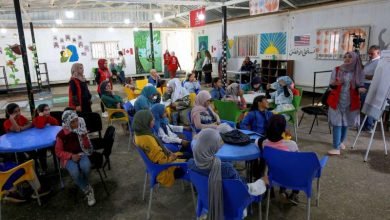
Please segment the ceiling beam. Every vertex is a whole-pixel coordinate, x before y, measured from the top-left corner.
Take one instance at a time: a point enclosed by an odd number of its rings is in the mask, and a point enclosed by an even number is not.
[[[245,7],[231,6],[226,7],[229,9],[239,9],[246,10],[250,10],[250,8],[249,7]]]
[[[97,2],[103,2],[120,3],[137,4],[147,4],[166,5],[178,5],[197,6],[203,6],[219,4],[216,2],[211,2],[203,0],[192,1],[180,0],[97,0]]]
[[[283,2],[284,2],[295,9],[299,8],[293,4],[288,0],[283,0]]]

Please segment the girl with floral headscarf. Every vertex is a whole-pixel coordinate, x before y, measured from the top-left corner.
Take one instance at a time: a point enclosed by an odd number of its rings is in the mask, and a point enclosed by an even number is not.
[[[191,121],[194,125],[196,129],[211,128],[212,128],[216,129],[221,122],[219,116],[214,112],[210,106],[211,98],[211,96],[209,92],[205,90],[201,90],[196,97],[195,102],[194,108],[191,111]]]
[[[56,155],[60,160],[61,166],[67,169],[76,184],[84,193],[87,198],[89,206],[93,206],[96,202],[94,196],[94,192],[88,181],[91,165],[90,161],[88,157],[93,151],[93,147],[89,139],[85,121],[77,115],[75,111],[71,110],[65,110],[62,116],[62,125],[63,129],[57,134],[55,149]]]
[[[330,83],[331,92],[330,93],[327,101],[329,106],[328,115],[329,122],[333,127],[333,149],[327,152],[331,155],[340,155],[340,149],[345,149],[345,145],[343,143],[347,135],[348,127],[358,127],[360,123],[360,97],[359,93],[363,93],[366,92],[363,81],[364,77],[360,57],[354,52],[347,52],[344,56],[344,63],[340,66],[336,67],[332,72]]]
[[[179,121],[183,123],[185,125],[189,125],[189,123],[187,119],[187,114],[190,109],[190,98],[189,93],[182,85],[179,79],[176,78],[170,79],[167,84],[167,91],[163,96],[163,100],[170,100],[171,104],[170,103],[171,115],[172,122],[175,126],[179,124]]]

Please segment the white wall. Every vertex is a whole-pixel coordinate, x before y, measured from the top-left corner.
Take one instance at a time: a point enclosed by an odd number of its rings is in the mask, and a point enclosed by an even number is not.
[[[68,62],[64,63],[60,63],[60,54],[61,48],[58,49],[53,47],[53,36],[64,37],[66,33],[72,38],[81,35],[83,44],[90,46],[90,42],[101,41],[118,41],[120,50],[134,48],[134,37],[132,29],[126,28],[116,28],[111,32],[106,28],[77,28],[73,29],[67,28],[58,28],[55,34],[50,28],[35,28],[35,36],[39,61],[41,63],[47,63],[50,81],[55,82],[68,80],[70,76],[70,70],[73,63]],[[161,39],[163,52],[167,48],[175,51],[180,61],[182,68],[186,70],[192,70],[191,29],[181,29],[169,30],[165,29],[161,30]],[[92,77],[91,69],[97,66],[97,59],[92,59],[91,50],[85,56],[81,56],[82,48],[78,48],[79,62],[84,64],[85,74],[87,78]],[[9,29],[6,34],[0,34],[0,47],[4,49],[8,45],[19,44],[19,39],[12,36],[18,31],[15,29]],[[135,74],[135,55],[125,54],[127,66],[125,70],[125,74]],[[21,81],[21,83],[25,82],[22,59],[18,59],[16,64],[19,69],[17,76]],[[34,83],[36,80],[36,75],[31,57],[33,55],[28,51],[31,78]],[[25,30],[26,45],[32,45],[31,37],[29,28]],[[5,52],[0,55],[0,66],[4,66],[6,62]],[[0,85],[5,84],[0,79]],[[9,68],[6,68],[7,73],[10,72]],[[169,36],[169,41],[165,40]]]
[[[294,49],[293,40],[294,35],[310,34],[311,40],[310,50],[315,49],[316,34],[316,30],[322,28],[342,27],[366,25],[371,25],[371,30],[369,44],[378,44],[378,34],[382,29],[387,28],[387,32],[383,35],[386,43],[390,43],[390,1],[385,1],[372,0],[368,1],[364,1],[333,5],[274,15],[264,16],[242,20],[228,22],[227,29],[227,34],[230,40],[235,36],[275,32],[287,32],[287,53]],[[341,61],[315,60],[315,54],[311,54],[304,57],[296,55],[281,57],[288,59],[295,60],[295,66],[294,71],[296,84],[301,85],[312,86],[313,80],[313,71],[329,70],[340,64]],[[209,38],[209,50],[213,44],[215,48],[217,40],[221,39],[221,24],[214,24],[203,27],[193,29],[193,38],[195,42],[193,50],[196,53],[198,44],[197,40],[199,36],[207,35]],[[240,66],[243,58],[233,58],[228,61],[228,70],[237,70]],[[328,82],[329,77],[320,77],[317,82],[325,86]],[[259,59],[267,58],[262,55]]]

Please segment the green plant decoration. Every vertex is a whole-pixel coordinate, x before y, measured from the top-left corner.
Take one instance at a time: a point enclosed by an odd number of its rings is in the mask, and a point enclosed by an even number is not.
[[[7,61],[6,66],[10,68],[11,72],[11,73],[8,74],[9,78],[13,80],[14,83],[13,84],[14,86],[19,84],[20,79],[16,77],[16,73],[19,71],[15,64],[16,60],[20,58],[21,57],[17,57],[11,48],[11,46],[4,48],[4,50],[8,60]]]

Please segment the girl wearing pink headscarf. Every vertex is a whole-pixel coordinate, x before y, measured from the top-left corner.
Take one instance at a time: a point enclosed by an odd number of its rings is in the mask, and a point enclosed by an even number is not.
[[[212,110],[210,106],[211,96],[209,92],[205,90],[201,90],[197,95],[195,101],[195,105],[193,109],[191,111],[191,120],[193,124],[194,124],[196,129],[211,128],[212,128],[216,129],[221,122],[219,116]]]
[[[366,92],[363,81],[364,76],[362,69],[361,61],[358,55],[354,52],[347,52],[344,56],[344,63],[333,70],[330,81],[330,86],[331,90],[327,102],[329,106],[328,115],[329,122],[333,127],[333,149],[327,152],[331,155],[340,155],[340,149],[345,149],[345,145],[343,143],[347,135],[348,127],[358,127],[360,122],[360,93]]]

